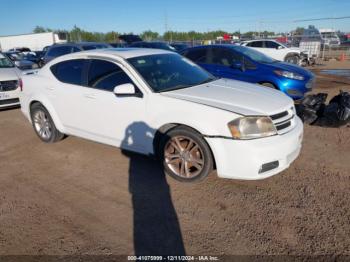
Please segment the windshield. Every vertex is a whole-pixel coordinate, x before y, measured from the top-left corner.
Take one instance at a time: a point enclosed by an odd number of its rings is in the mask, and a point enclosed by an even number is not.
[[[0,68],[13,68],[14,66],[15,65],[11,62],[9,58],[8,58],[4,55],[0,53]]]
[[[209,82],[215,80],[216,78],[206,71],[180,55],[174,54],[162,54],[160,55],[153,55],[137,57],[128,59],[128,61],[144,79],[155,92],[162,92],[185,88]]]
[[[234,46],[234,50],[235,50],[247,56],[254,61],[261,63],[273,63],[277,61],[272,58],[271,58],[260,52],[255,50],[252,48],[241,46]]]

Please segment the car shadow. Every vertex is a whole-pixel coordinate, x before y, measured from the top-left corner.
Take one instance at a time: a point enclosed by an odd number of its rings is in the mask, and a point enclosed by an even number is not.
[[[127,151],[123,149],[122,153],[130,159],[129,170],[129,191],[132,197],[133,215],[133,234],[135,255],[185,255],[185,250],[178,218],[175,209],[173,205],[169,186],[160,163],[145,156]],[[122,144],[122,148],[131,144],[141,144],[145,142],[152,142],[153,140],[148,134],[153,131],[148,125],[143,122],[135,122],[127,128]]]

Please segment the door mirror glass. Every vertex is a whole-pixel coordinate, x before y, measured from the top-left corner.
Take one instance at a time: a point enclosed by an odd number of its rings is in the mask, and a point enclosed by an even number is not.
[[[127,84],[118,85],[115,87],[113,92],[118,96],[126,96],[135,95],[136,93],[136,91],[134,85],[130,83],[125,83]]]

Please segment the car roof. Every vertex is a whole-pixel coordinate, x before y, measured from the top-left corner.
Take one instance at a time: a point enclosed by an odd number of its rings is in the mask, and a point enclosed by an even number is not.
[[[109,44],[108,43],[98,42],[69,42],[65,43],[60,43],[49,46],[49,48],[59,47],[64,46],[76,46],[80,47],[82,46],[86,46],[93,45],[91,46],[100,45],[104,45],[109,46]]]
[[[223,45],[221,44],[214,44],[210,45],[201,45],[187,48],[182,51],[197,49],[202,48],[210,48],[214,47],[219,48],[224,48],[228,49],[233,48],[237,46],[238,46],[240,45],[228,44]]]
[[[254,40],[250,40],[242,41],[242,43],[246,43],[258,41],[269,41],[278,42],[274,39],[256,39]]]
[[[173,52],[169,51],[160,49],[140,48],[108,48],[104,49],[97,49],[86,51],[73,53],[68,55],[62,56],[66,58],[69,57],[71,58],[76,57],[80,57],[85,55],[92,56],[107,56],[112,57],[110,56],[118,57],[123,59],[127,59],[135,57],[145,56],[149,55],[168,54],[176,54]]]

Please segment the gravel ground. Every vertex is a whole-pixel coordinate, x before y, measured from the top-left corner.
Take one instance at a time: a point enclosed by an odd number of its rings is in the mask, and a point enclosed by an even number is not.
[[[304,144],[301,155],[289,169],[277,176],[261,181],[242,181],[219,179],[214,172],[207,180],[197,184],[182,184],[165,177],[158,163],[143,156],[124,152],[118,149],[73,137],[68,138],[59,143],[48,145],[40,142],[19,109],[0,111],[0,255],[78,255],[84,254],[123,255],[168,253],[166,254],[225,255],[350,255],[350,126],[336,129],[313,126],[305,126]],[[341,89],[350,91],[350,81],[342,78],[318,74],[325,66],[311,68],[318,76],[316,92],[326,92],[334,96]]]

